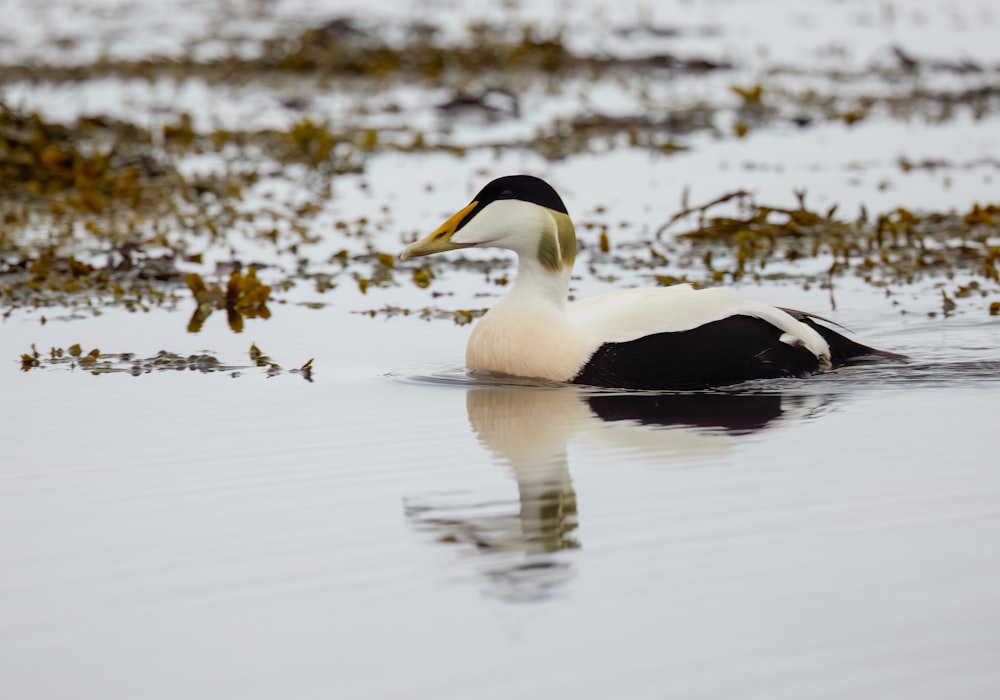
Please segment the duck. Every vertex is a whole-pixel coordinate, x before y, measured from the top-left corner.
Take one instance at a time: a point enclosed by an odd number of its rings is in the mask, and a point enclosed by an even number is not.
[[[517,254],[517,273],[508,293],[478,320],[466,345],[466,365],[469,373],[622,389],[659,390],[700,390],[737,384],[756,379],[801,378],[866,359],[901,356],[864,345],[833,329],[836,324],[813,314],[740,298],[724,288],[696,288],[688,284],[615,290],[570,303],[570,281],[577,250],[575,229],[564,201],[549,183],[529,174],[503,175],[489,182],[465,205],[430,234],[404,247],[401,260],[475,247],[505,249]]]

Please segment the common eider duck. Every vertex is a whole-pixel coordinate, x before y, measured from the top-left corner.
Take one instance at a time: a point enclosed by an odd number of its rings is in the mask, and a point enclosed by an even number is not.
[[[721,288],[695,289],[688,284],[612,291],[572,303],[568,301],[570,278],[576,252],[576,236],[567,208],[555,190],[543,180],[529,175],[510,175],[490,181],[471,201],[428,236],[409,245],[401,254],[401,260],[471,247],[494,247],[514,251],[518,257],[517,276],[508,294],[478,321],[467,344],[466,365],[474,373],[485,373],[624,389],[702,389],[766,378],[803,377],[868,356],[895,356],[850,340],[825,325],[814,315],[738,298]]]

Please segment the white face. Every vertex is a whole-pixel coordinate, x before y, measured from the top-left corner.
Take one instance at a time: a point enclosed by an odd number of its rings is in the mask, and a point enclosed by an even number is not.
[[[537,205],[519,200],[496,200],[485,207],[471,220],[450,238],[454,243],[505,248],[523,254],[532,254],[538,248],[540,236],[547,231],[554,229],[554,224],[545,209]]]

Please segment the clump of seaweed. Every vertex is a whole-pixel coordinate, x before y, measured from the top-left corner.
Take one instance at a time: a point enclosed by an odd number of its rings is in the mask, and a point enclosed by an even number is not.
[[[257,277],[255,267],[249,267],[244,275],[239,269],[232,271],[224,289],[218,283],[206,284],[200,274],[188,273],[184,278],[197,304],[186,329],[192,333],[200,332],[206,319],[216,310],[225,310],[229,326],[234,333],[243,332],[245,318],[270,318],[271,313],[267,305],[271,292],[271,286],[262,284]]]
[[[132,352],[114,353],[103,353],[96,347],[86,353],[78,342],[66,348],[52,347],[47,355],[39,352],[33,343],[30,351],[21,355],[20,359],[22,371],[50,368],[80,369],[94,375],[125,373],[136,376],[165,371],[196,371],[204,374],[225,372],[236,378],[244,371],[255,367],[264,369],[268,377],[287,373],[301,375],[307,382],[312,382],[313,358],[297,368],[285,369],[265,355],[254,343],[248,352],[251,364],[225,363],[209,352],[185,355],[163,350],[150,357],[142,357]]]
[[[55,124],[33,113],[18,112],[0,103],[0,186],[6,195],[0,199],[0,303],[8,307],[80,306],[95,309],[108,304],[138,310],[178,302],[177,292],[189,282],[183,266],[200,264],[205,248],[224,245],[231,236],[242,235],[279,246],[282,242],[275,220],[278,216],[290,217],[283,229],[298,239],[288,248],[312,241],[307,224],[321,209],[317,202],[329,197],[329,177],[358,167],[337,136],[321,125],[303,120],[284,132],[197,133],[188,114],[163,127],[163,138],[156,143],[147,129],[102,117],[84,117],[69,125]],[[250,219],[242,202],[245,188],[257,182],[259,175],[250,157],[234,167],[208,174],[182,175],[177,163],[187,155],[212,151],[239,159],[244,155],[232,145],[253,148],[257,158],[263,151],[282,164],[305,164],[322,175],[312,197],[283,212]],[[268,317],[267,296],[251,274],[250,279],[234,278],[222,298],[236,329],[245,317]]]
[[[0,186],[5,192],[4,219],[7,224],[13,223],[18,211],[13,205],[43,202],[57,213],[68,209],[76,212],[103,213],[113,209],[137,210],[150,205],[155,201],[156,182],[178,177],[176,171],[168,164],[154,155],[149,132],[136,126],[101,117],[81,118],[71,127],[48,122],[35,113],[19,113],[0,102]]]
[[[486,313],[487,309],[466,309],[448,310],[429,306],[417,309],[392,305],[386,305],[380,308],[352,312],[373,318],[380,317],[388,319],[398,317],[407,317],[413,315],[423,320],[451,320],[458,326],[468,325]]]
[[[875,285],[908,284],[927,276],[951,276],[961,271],[991,282],[1000,282],[1000,248],[995,242],[1000,234],[1000,205],[974,205],[968,212],[918,213],[899,207],[871,218],[863,209],[855,219],[837,218],[837,206],[820,213],[806,205],[804,193],[799,193],[799,207],[789,208],[759,204],[745,191],[728,193],[700,206],[685,207],[656,231],[659,240],[678,222],[695,217],[694,228],[678,233],[674,238],[690,246],[689,256],[703,259],[705,266],[715,272],[716,281],[741,279],[748,274],[761,274],[770,262],[826,257],[829,261],[828,275],[852,273]],[[736,201],[737,214],[712,214],[720,205]]]

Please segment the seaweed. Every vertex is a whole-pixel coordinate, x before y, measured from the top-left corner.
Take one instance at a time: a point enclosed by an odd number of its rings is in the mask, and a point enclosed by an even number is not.
[[[407,317],[413,315],[425,321],[436,320],[451,320],[458,326],[468,325],[486,313],[487,309],[464,309],[450,310],[429,306],[417,309],[412,309],[395,305],[386,305],[380,308],[352,312],[373,318],[382,317],[389,319],[397,317]]]
[[[283,374],[301,375],[308,382],[313,383],[313,358],[309,358],[301,367],[286,369],[265,354],[253,343],[248,352],[250,364],[222,361],[211,352],[184,355],[162,349],[151,357],[143,357],[133,352],[103,353],[96,348],[84,353],[80,344],[74,344],[66,348],[52,347],[47,356],[38,351],[33,343],[30,352],[20,355],[21,370],[25,372],[43,369],[79,369],[95,376],[124,373],[137,377],[155,372],[183,371],[198,372],[203,374],[226,373],[235,378],[250,368],[261,368],[269,378]]]
[[[441,268],[482,270],[493,285],[507,283],[506,263],[449,259],[398,269],[392,256],[375,248],[371,227],[384,228],[388,221],[335,221],[331,232],[317,230],[316,221],[333,195],[336,177],[363,174],[370,157],[390,151],[402,154],[530,151],[552,161],[615,148],[643,149],[662,157],[688,149],[688,136],[702,132],[717,138],[746,138],[752,131],[789,125],[804,129],[830,120],[851,124],[871,118],[949,120],[960,107],[980,118],[999,109],[1000,91],[992,77],[996,67],[931,59],[897,50],[894,62],[858,71],[807,69],[829,80],[828,87],[786,88],[779,78],[807,71],[799,66],[774,66],[716,100],[659,105],[646,99],[645,88],[667,77],[729,71],[733,65],[710,56],[590,54],[571,47],[562,30],[472,23],[459,39],[445,42],[431,27],[411,25],[394,34],[347,17],[336,17],[293,34],[254,40],[257,52],[130,59],[101,57],[85,65],[0,65],[0,80],[57,83],[99,78],[196,80],[270,88],[290,83],[360,95],[380,94],[386,88],[415,84],[433,95],[430,106],[447,126],[436,132],[412,127],[405,119],[371,120],[370,108],[397,115],[405,109],[389,98],[333,120],[314,114],[296,115],[284,129],[223,129],[201,126],[191,114],[178,112],[153,128],[96,114],[62,124],[0,102],[0,300],[7,316],[16,308],[64,307],[82,315],[115,305],[140,313],[154,307],[175,308],[195,298],[188,329],[197,333],[213,311],[225,310],[231,330],[241,332],[247,319],[268,319],[273,296],[305,280],[321,294],[336,287],[341,273],[364,295],[408,281],[436,296]],[[613,239],[604,211],[578,223],[578,232],[596,231],[586,269],[600,279],[612,281],[624,270],[640,270],[656,283],[681,279],[704,284],[795,276],[792,264],[810,258],[829,262],[821,285],[851,273],[880,288],[964,273],[993,284],[998,280],[997,203],[978,204],[964,212],[921,212],[902,206],[869,218],[865,211],[852,218],[806,206],[780,207],[756,203],[748,192],[737,190],[694,208],[684,203],[649,243],[632,248]],[[525,136],[469,144],[452,136],[451,125],[471,113],[490,122],[521,119],[525,95],[585,91],[602,81],[635,91],[639,105],[632,113],[607,113],[597,105],[569,115],[558,113]],[[296,183],[298,202],[249,210],[246,194],[273,175]],[[236,236],[271,246],[276,262],[265,285],[231,252]],[[365,253],[339,255],[319,264],[299,249],[327,235],[362,243]],[[912,78],[933,72],[975,75],[976,82],[938,90]],[[964,164],[899,158],[900,170],[999,166],[994,158]],[[837,86],[868,73],[896,84],[893,91],[840,91]],[[209,153],[220,167],[192,175],[184,159]],[[205,255],[208,251],[229,282],[206,282]],[[309,97],[284,95],[282,104],[293,112],[308,109]],[[460,312],[433,312],[426,316],[470,320]],[[951,300],[978,299],[951,293]]]
[[[709,269],[725,260],[732,261],[725,275],[736,281],[753,272],[760,273],[770,261],[825,257],[831,263],[827,273],[832,276],[852,273],[877,286],[889,284],[909,284],[928,276],[948,277],[958,272],[966,272],[992,282],[1000,282],[1000,248],[994,242],[1000,233],[1000,206],[974,204],[968,212],[918,213],[899,207],[871,218],[862,210],[854,220],[839,218],[835,206],[821,212],[806,206],[804,193],[799,193],[799,207],[789,208],[758,204],[746,191],[736,191],[718,197],[702,205],[683,208],[658,229],[656,235],[659,240],[680,221],[695,217],[694,227],[675,234],[675,240],[687,244],[689,257],[700,256]],[[719,205],[737,202],[738,214],[711,215]]]
[[[200,274],[189,273],[184,277],[197,305],[187,325],[188,332],[197,333],[201,331],[204,323],[215,310],[225,310],[230,329],[235,333],[241,333],[244,329],[244,319],[251,318],[268,319],[272,315],[267,305],[271,292],[271,286],[260,283],[257,277],[255,267],[249,267],[244,275],[238,268],[231,273],[224,289],[220,284],[206,284]]]

